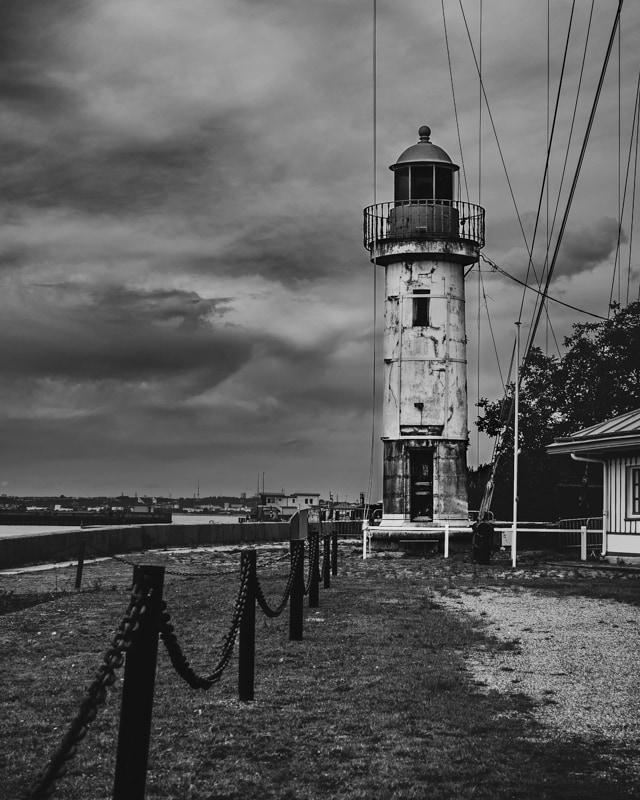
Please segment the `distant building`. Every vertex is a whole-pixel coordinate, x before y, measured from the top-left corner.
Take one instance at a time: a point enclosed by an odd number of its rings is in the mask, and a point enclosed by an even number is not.
[[[295,492],[290,494],[282,493],[261,492],[259,496],[258,514],[259,518],[275,518],[288,519],[301,509],[310,509],[318,506],[320,502],[320,494],[315,492]]]
[[[550,455],[570,455],[574,460],[601,464],[603,468],[603,540],[602,553],[607,559],[615,562],[620,558],[630,562],[640,562],[640,408],[562,438],[546,448]]]
[[[131,510],[134,513],[155,513],[157,502],[156,498],[146,497],[141,498],[137,498],[135,503],[132,505]]]

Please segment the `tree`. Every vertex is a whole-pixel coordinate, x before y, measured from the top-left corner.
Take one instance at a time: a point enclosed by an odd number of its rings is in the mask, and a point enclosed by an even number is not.
[[[582,510],[591,511],[587,506],[588,485],[585,481],[585,467],[557,456],[547,456],[545,447],[559,437],[566,436],[597,423],[640,407],[640,301],[622,308],[613,304],[611,318],[602,322],[575,324],[571,335],[563,340],[566,351],[562,359],[546,355],[538,348],[531,348],[521,368],[519,430],[520,457],[519,506],[523,514],[542,518],[565,512],[558,500],[558,485],[584,487]],[[513,406],[514,384],[509,384],[504,400],[493,401],[483,398],[477,403],[482,413],[476,423],[479,429],[500,442],[499,455],[513,451]],[[496,486],[508,487],[512,482],[510,460],[501,457],[496,477]],[[503,491],[494,496],[497,503]],[[540,507],[544,497],[545,508]],[[501,517],[506,509],[500,508]]]

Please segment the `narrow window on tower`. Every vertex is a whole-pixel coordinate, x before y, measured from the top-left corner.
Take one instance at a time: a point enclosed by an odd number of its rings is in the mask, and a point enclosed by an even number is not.
[[[413,326],[426,326],[430,324],[429,319],[430,289],[417,289],[413,291]]]

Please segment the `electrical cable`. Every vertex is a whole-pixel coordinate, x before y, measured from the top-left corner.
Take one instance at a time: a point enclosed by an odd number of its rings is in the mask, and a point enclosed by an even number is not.
[[[527,289],[553,302],[571,309],[580,313],[597,319],[606,320],[607,318],[593,312],[587,311],[553,297],[542,291],[530,285],[510,274],[483,253],[481,253],[481,258],[485,261],[496,271]]]
[[[638,112],[638,93],[640,90],[640,74],[639,74],[636,93],[627,161],[624,187],[621,204],[619,197],[618,218],[618,228],[616,246],[616,253],[614,263],[614,270],[610,295],[609,307],[611,310],[612,305],[616,271],[616,264],[618,268],[618,303],[621,303],[620,277],[621,271],[620,246],[622,238],[622,224],[626,202],[633,142],[636,127]],[[628,286],[627,288],[627,303],[628,301]],[[636,161],[637,159],[637,147],[636,149]],[[634,174],[634,186],[635,184],[635,172]]]
[[[467,176],[464,158],[457,105],[454,83],[448,36],[448,32],[445,13],[444,0],[441,0],[445,41],[452,94],[458,141],[460,151],[462,172],[466,191],[467,202],[470,202],[469,192],[467,180]]]
[[[462,4],[462,0],[459,0],[459,3],[473,58],[480,80],[480,84],[494,136],[510,195],[528,255],[531,256],[531,251],[526,234],[513,189],[511,181],[493,117],[487,95],[481,75],[479,64],[477,59],[465,13]]]
[[[377,379],[377,347],[376,343],[377,325],[377,241],[374,241],[373,276],[373,357],[372,380],[371,427],[370,458],[368,482],[363,515],[363,520],[367,520],[372,497],[373,483],[375,436],[376,389]],[[373,0],[373,26],[372,49],[373,107],[373,130],[372,134],[373,156],[373,205],[377,206],[377,0]],[[375,229],[377,237],[377,225]]]
[[[539,281],[533,264],[533,252],[535,244],[544,196],[545,187],[548,183],[548,176],[550,157],[558,116],[558,112],[564,79],[566,65],[573,22],[575,6],[575,0],[573,0],[566,38],[562,64],[556,97],[554,112],[551,127],[551,131],[548,143],[542,182],[536,213],[535,223],[531,243],[529,262],[525,282],[528,282],[529,272],[532,268],[539,286],[542,284],[542,275]],[[521,322],[525,297],[525,293],[523,293],[518,317],[518,321]]]
[[[577,165],[555,247],[554,252],[548,272],[543,294],[547,295],[552,276],[554,271],[576,189],[600,97],[617,29],[624,0],[619,0],[619,2],[597,88],[582,145]],[[542,311],[543,304],[539,304],[533,323],[530,329],[528,338],[524,353],[523,364],[527,358],[533,344],[538,327]]]

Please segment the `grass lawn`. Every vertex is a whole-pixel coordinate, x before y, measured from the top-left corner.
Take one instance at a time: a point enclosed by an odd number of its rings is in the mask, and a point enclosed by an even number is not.
[[[237,701],[237,663],[235,656],[220,683],[207,692],[190,689],[174,672],[164,647],[160,647],[146,797],[194,800],[281,800],[423,798],[561,799],[632,798],[638,793],[609,744],[553,735],[534,720],[532,700],[520,694],[498,695],[477,687],[464,665],[464,655],[472,649],[509,647],[438,604],[439,592],[463,591],[501,581],[493,567],[474,569],[465,554],[455,554],[446,565],[441,558],[376,558],[362,562],[357,545],[340,542],[339,571],[329,590],[320,589],[320,609],[305,608],[304,641],[288,642],[288,613],[269,621],[258,608],[255,702]],[[2,798],[22,798],[72,720],[126,607],[132,567],[124,562],[108,561],[86,566],[83,591],[73,592],[73,568],[12,577],[0,576],[0,708],[0,780]],[[198,551],[191,554],[139,556],[140,563],[166,563],[165,596],[179,640],[194,669],[205,675],[214,665],[230,619],[238,585],[239,553]],[[111,798],[123,670],[54,795],[62,800]],[[637,580],[598,581],[572,576],[559,580],[539,578],[543,591],[616,597],[623,602],[638,602]],[[275,606],[283,589],[288,569],[277,548],[258,553],[258,572],[266,595]],[[507,579],[527,585],[531,578],[526,569]]]

